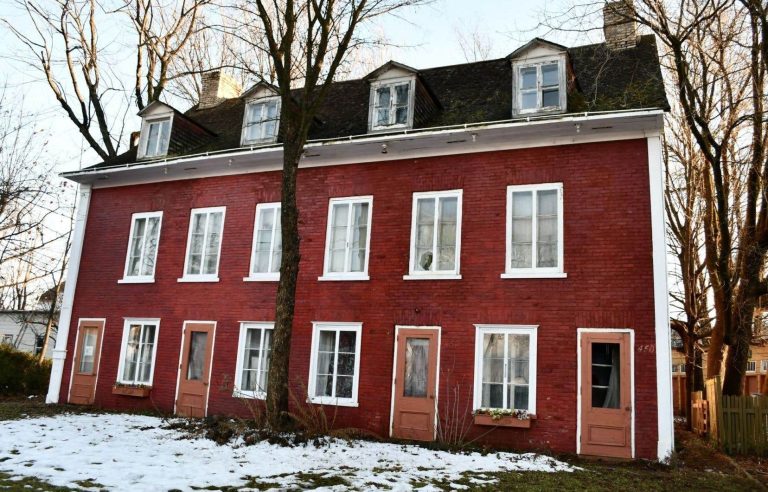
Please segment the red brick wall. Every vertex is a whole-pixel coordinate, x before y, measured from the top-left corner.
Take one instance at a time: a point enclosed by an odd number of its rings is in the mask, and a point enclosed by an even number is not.
[[[529,429],[502,429],[486,435],[485,441],[508,447],[574,452],[576,444],[576,335],[578,327],[626,327],[635,329],[636,455],[654,459],[657,439],[655,348],[651,238],[646,141],[638,140],[504,151],[369,164],[303,169],[298,176],[302,258],[297,295],[290,374],[297,384],[307,385],[312,321],[357,321],[363,323],[359,408],[337,408],[336,425],[365,428],[383,435],[388,434],[395,325],[438,325],[443,327],[439,400],[443,413],[459,392],[458,408],[470,410],[473,381],[475,323],[538,325],[538,418]],[[77,321],[79,317],[102,317],[107,319],[96,403],[111,408],[155,407],[172,412],[183,320],[216,320],[217,324],[209,413],[249,415],[241,400],[231,398],[240,320],[272,320],[276,283],[242,282],[248,271],[256,203],[279,200],[279,173],[253,174],[94,190],[87,224],[82,263],[77,286],[62,394],[66,396]],[[563,182],[564,197],[564,251],[566,279],[504,279],[506,185]],[[407,281],[412,192],[463,188],[461,280]],[[369,282],[320,282],[329,196],[374,195]],[[110,388],[116,377],[124,317],[161,317],[152,401],[112,395]],[[218,283],[177,283],[183,269],[190,208],[227,206]],[[132,212],[164,211],[155,284],[116,284],[122,276]]]

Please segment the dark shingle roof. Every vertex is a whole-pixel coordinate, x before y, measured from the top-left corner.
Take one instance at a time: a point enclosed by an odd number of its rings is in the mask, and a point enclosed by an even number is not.
[[[609,50],[604,43],[571,48],[567,49],[576,79],[576,89],[569,94],[567,112],[590,112],[654,108],[668,109],[655,41],[651,34],[639,38],[636,47],[619,51]],[[512,70],[509,57],[499,59],[419,70],[418,77],[440,106],[427,117],[413,125],[415,129],[506,120],[512,118]],[[369,83],[365,78],[333,83],[309,133],[309,140],[342,137],[365,134],[368,130]],[[203,139],[195,148],[185,144],[183,153],[169,154],[169,156],[239,148],[244,111],[245,98],[227,99],[214,107],[199,110],[196,106],[184,113],[186,117],[215,133],[215,137]],[[136,154],[134,149],[118,157],[117,161],[110,164],[135,162]]]

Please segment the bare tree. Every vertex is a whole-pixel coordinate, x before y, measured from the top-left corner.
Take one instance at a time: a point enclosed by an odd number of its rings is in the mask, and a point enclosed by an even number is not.
[[[56,100],[72,123],[89,145],[103,161],[109,162],[117,157],[124,134],[125,119],[131,86],[135,105],[140,109],[158,99],[173,78],[172,69],[176,58],[199,26],[199,15],[210,0],[170,0],[164,3],[159,0],[133,0],[120,4],[114,9],[108,10],[95,0],[56,0],[50,4],[43,5],[34,0],[14,0],[17,6],[25,11],[32,27],[29,32],[23,31],[9,20],[2,21],[29,52],[28,64],[41,73]],[[135,74],[130,82],[122,80],[116,68],[127,55],[110,49],[107,42],[101,40],[99,26],[109,21],[111,28],[132,33],[135,41],[127,54],[136,59]],[[124,26],[120,19],[130,19],[130,25]]]
[[[486,32],[477,24],[471,27],[465,24],[454,27],[458,44],[464,58],[467,63],[486,60],[490,58],[492,50],[492,43],[490,38]]]
[[[284,426],[289,399],[288,365],[294,312],[296,285],[300,261],[299,212],[296,200],[296,182],[298,167],[312,122],[348,54],[367,42],[358,33],[358,28],[370,19],[405,6],[423,3],[418,0],[313,0],[309,2],[286,0],[270,2],[258,0],[236,4],[235,11],[242,24],[256,30],[251,49],[260,50],[267,55],[281,101],[281,131],[283,150],[281,226],[282,238],[282,256],[276,304],[275,324],[267,387],[267,414],[270,425],[275,429]],[[291,90],[298,83],[304,86],[299,90]],[[255,71],[264,69],[257,66]]]

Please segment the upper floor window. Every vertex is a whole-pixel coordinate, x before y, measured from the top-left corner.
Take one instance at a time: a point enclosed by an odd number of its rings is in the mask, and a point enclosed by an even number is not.
[[[279,276],[281,260],[281,202],[257,204],[250,273],[244,280],[248,281],[269,280],[279,280]]]
[[[162,217],[162,212],[133,213],[129,239],[128,249],[123,279],[119,280],[121,283],[134,282],[153,282],[155,269]]]
[[[179,281],[218,281],[218,270],[225,211],[225,207],[215,207],[211,208],[192,209],[191,215],[185,262],[184,275]]]
[[[562,183],[534,185],[509,186],[507,190],[507,241],[506,268],[502,278],[536,277],[565,277],[563,270],[563,224]]]
[[[272,97],[253,100],[247,102],[243,127],[242,144],[259,143],[268,143],[275,142],[277,137],[279,127],[280,107],[280,101],[279,97]]]
[[[394,81],[385,81],[373,83],[371,89],[371,109],[370,126],[371,130],[380,130],[392,128],[412,128],[413,116],[414,86],[413,79],[399,79]]]
[[[170,137],[171,121],[171,117],[166,117],[161,119],[145,120],[143,125],[139,147],[139,157],[156,157],[165,156],[168,151]]]
[[[368,280],[368,263],[372,208],[372,197],[338,198],[331,199],[329,204],[328,225],[326,239],[326,245],[323,280]]]
[[[557,57],[534,63],[516,63],[514,67],[515,79],[515,115],[539,112],[553,112],[565,110],[566,100],[564,64],[561,57]]]
[[[438,192],[414,193],[413,198],[410,261],[409,275],[405,279],[432,278],[461,278],[459,273],[462,197],[462,189]]]
[[[747,366],[747,372],[756,372],[756,361],[752,360],[749,360]]]

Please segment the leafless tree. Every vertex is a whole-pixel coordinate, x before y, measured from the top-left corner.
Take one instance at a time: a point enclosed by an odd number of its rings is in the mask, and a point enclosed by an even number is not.
[[[464,24],[455,27],[454,31],[461,51],[464,58],[468,63],[486,60],[490,58],[492,50],[492,43],[488,34],[477,24],[471,27]]]
[[[418,0],[314,0],[307,2],[288,0],[272,1],[256,0],[236,4],[234,10],[243,27],[248,26],[256,34],[249,38],[241,36],[242,40],[251,44],[251,48],[265,53],[269,61],[269,73],[274,74],[274,80],[281,99],[281,133],[283,148],[281,227],[282,237],[282,258],[276,304],[275,324],[268,380],[267,399],[267,415],[270,425],[275,428],[282,428],[287,414],[289,399],[288,369],[300,251],[300,241],[298,228],[299,214],[296,199],[296,180],[298,168],[311,125],[330,87],[350,53],[367,43],[358,31],[361,25],[376,17],[406,6],[424,3]],[[253,68],[254,73],[263,70],[261,66]],[[300,90],[291,90],[298,85],[303,86]]]

